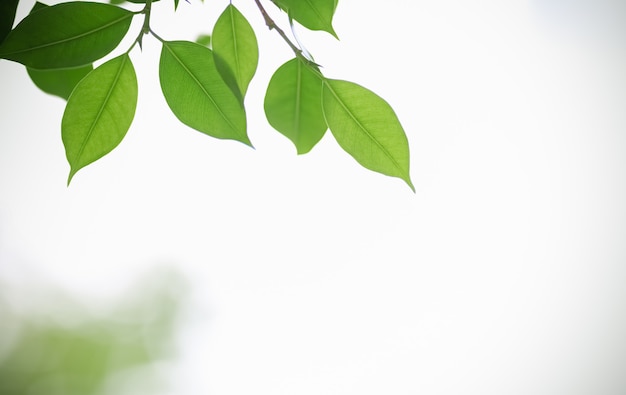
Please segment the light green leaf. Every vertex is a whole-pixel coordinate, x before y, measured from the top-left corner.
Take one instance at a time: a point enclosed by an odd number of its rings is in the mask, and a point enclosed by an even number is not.
[[[327,127],[322,108],[322,77],[300,58],[294,58],[281,66],[273,75],[268,86],[264,102],[265,114],[271,126],[291,140],[297,148],[298,155],[309,152],[320,140],[326,132]]]
[[[86,65],[105,56],[117,46],[128,30],[134,13],[113,5],[88,2],[67,2],[44,8],[27,16],[9,34],[0,47],[0,57],[18,62],[34,69],[68,68]]]
[[[12,29],[15,18],[17,8],[19,0],[0,0],[0,43],[2,43],[5,38],[9,33]]]
[[[229,4],[216,22],[213,31],[212,46],[215,57],[217,69],[229,86],[235,86],[242,101],[245,96],[248,86],[254,75],[258,64],[258,47],[255,33],[246,19],[235,6]]]
[[[341,147],[352,156],[364,167],[377,172],[402,179],[415,191],[414,187],[410,179],[409,168],[409,148],[407,138],[401,125],[395,113],[388,103],[371,91],[352,82],[327,79],[323,84],[323,110],[328,125],[332,133]]]
[[[88,65],[77,68],[65,69],[35,70],[35,69],[27,68],[28,74],[36,86],[45,92],[62,98],[67,100],[75,86],[88,74],[93,70],[93,65]]]
[[[287,12],[291,18],[297,21],[303,26],[311,30],[318,30],[325,31],[337,37],[332,25],[332,19],[336,8],[337,0],[271,0],[278,6]]]
[[[211,48],[212,38],[210,35],[206,34],[201,34],[199,35],[198,35],[195,41],[197,43],[206,47]]]
[[[68,185],[78,170],[99,159],[114,149],[122,140],[126,134],[133,120],[136,108],[138,91],[135,71],[128,54],[124,54],[108,61],[95,69],[80,81],[70,96],[62,120],[62,138],[65,148],[67,158],[71,168],[68,180]]]
[[[220,139],[234,139],[251,146],[246,130],[246,116],[243,106],[223,80],[216,68],[212,51],[205,47],[195,43],[184,41],[163,42],[159,70],[161,87],[166,100],[171,110],[181,122],[201,132]]]

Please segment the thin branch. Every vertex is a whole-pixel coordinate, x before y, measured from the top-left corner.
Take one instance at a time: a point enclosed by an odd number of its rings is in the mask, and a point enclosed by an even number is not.
[[[269,15],[259,0],[254,0],[261,13],[264,19],[267,26],[270,30],[276,30],[277,32],[289,46],[292,50],[297,56],[303,56],[302,50],[295,45],[287,36],[281,28],[277,26],[273,19]]]

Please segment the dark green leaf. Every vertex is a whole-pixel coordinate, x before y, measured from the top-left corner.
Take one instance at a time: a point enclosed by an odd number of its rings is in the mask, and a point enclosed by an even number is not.
[[[88,65],[77,68],[67,69],[35,70],[35,69],[27,68],[28,73],[35,85],[43,91],[50,94],[55,95],[67,100],[75,86],[88,74],[93,70],[93,65]]]
[[[0,0],[0,43],[2,43],[5,38],[12,29],[15,18],[17,8],[19,0]]]
[[[332,26],[332,20],[335,11],[337,0],[271,0],[277,5],[288,13],[290,17],[297,21],[303,26],[311,30],[320,30],[325,31],[331,34],[335,37],[337,36]]]
[[[364,167],[377,172],[402,179],[415,191],[414,187],[410,179],[409,168],[409,150],[407,138],[401,125],[395,113],[388,103],[371,91],[359,85],[350,82],[337,80],[325,80],[323,87],[323,108],[327,123],[332,133],[342,148],[351,155]]]
[[[179,3],[179,0],[174,0],[175,11],[176,11]]]
[[[137,101],[138,90],[136,76],[132,63],[128,55],[124,54],[108,61],[95,69],[79,82],[69,98],[62,120],[62,137],[66,152],[66,156],[71,167],[68,184],[77,171],[102,157],[111,151],[121,142],[128,130],[134,117]]]
[[[214,51],[217,69],[229,86],[235,85],[241,100],[245,96],[248,86],[256,71],[258,60],[258,47],[256,37],[252,28],[246,19],[235,6],[229,4],[216,22],[213,32],[212,46]]]
[[[269,123],[278,131],[287,137],[295,144],[298,154],[303,154],[308,152],[316,145],[326,132],[327,127],[322,108],[322,81],[321,76],[302,60],[298,58],[294,58],[281,66],[273,75],[268,86],[264,102],[265,113]]]
[[[180,121],[193,128],[216,138],[237,140],[251,146],[246,130],[246,115],[241,103],[223,80],[216,68],[212,51],[205,47],[195,43],[184,41],[163,42],[159,71],[161,87],[166,100],[170,108]]]
[[[36,86],[45,92],[62,98],[67,100],[73,89],[83,77],[84,77],[93,69],[93,65],[87,65],[78,68],[64,69],[60,69],[38,70],[27,67],[28,75]],[[48,5],[37,1],[32,8],[30,14],[48,7]]]
[[[119,43],[127,32],[134,14],[122,8],[107,4],[84,2],[68,2],[44,8],[27,16],[9,34],[0,47],[0,57],[13,60],[35,69],[66,68],[81,66],[92,63],[112,51]]]
[[[37,1],[31,9],[32,10],[28,13],[31,14],[42,9],[49,7],[49,5],[42,3]]]

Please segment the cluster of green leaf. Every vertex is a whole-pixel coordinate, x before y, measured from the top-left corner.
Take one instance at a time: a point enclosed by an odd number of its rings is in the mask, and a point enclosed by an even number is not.
[[[230,1],[216,21],[211,36],[202,38],[203,43],[184,41],[166,41],[151,29],[150,20],[152,0],[128,0],[134,3],[146,3],[141,11],[133,12],[121,6],[122,1],[114,1],[110,4],[74,1],[48,6],[38,2],[28,16],[12,29],[18,0],[2,0],[0,27],[0,57],[25,65],[33,82],[44,91],[66,99],[67,103],[62,120],[62,137],[70,169],[68,184],[77,171],[112,151],[123,139],[133,120],[137,103],[138,89],[135,70],[129,54],[136,45],[141,46],[144,35],[151,35],[162,43],[159,73],[162,92],[172,112],[183,124],[215,138],[236,140],[252,147],[248,134],[244,101],[247,89],[256,72],[259,52],[254,30],[243,14]],[[308,153],[329,129],[341,147],[365,168],[404,180],[413,190],[409,172],[409,147],[403,128],[390,105],[370,90],[351,82],[326,78],[308,53],[293,42],[269,15],[260,0],[254,0],[268,27],[277,31],[294,53],[294,57],[278,68],[269,81],[264,102],[265,114],[270,125],[293,142],[299,154]],[[332,22],[338,0],[270,0],[285,13],[293,27],[293,20],[308,29],[323,31],[337,37]],[[143,14],[143,25],[135,40],[126,51],[94,68],[93,64],[112,52],[129,32],[132,18]]]

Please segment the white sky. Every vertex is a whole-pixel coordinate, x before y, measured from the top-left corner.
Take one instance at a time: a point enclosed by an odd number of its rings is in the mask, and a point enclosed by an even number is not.
[[[328,76],[362,84],[391,102],[409,137],[415,195],[402,181],[367,171],[339,149],[329,133],[309,155],[297,156],[291,143],[268,126],[262,111],[263,92],[273,71],[291,55],[275,33],[267,31],[251,0],[233,2],[257,29],[262,60],[247,97],[249,134],[256,151],[239,143],[212,139],[180,124],[169,111],[158,88],[158,42],[146,37],[144,51],[131,53],[140,82],[137,116],[125,140],[112,154],[80,171],[66,189],[67,165],[59,132],[64,102],[36,90],[19,64],[1,61],[0,174],[0,276],[28,290],[41,279],[74,293],[79,299],[117,294],[145,273],[170,264],[188,277],[195,295],[188,308],[180,358],[173,370],[171,394],[424,394],[536,395],[619,394],[626,390],[626,212],[625,208],[626,88],[626,7],[621,1],[384,1],[340,0],[334,24],[341,42],[322,32],[299,34]],[[168,0],[155,4],[153,28],[165,39],[192,39],[209,31],[227,1],[181,2],[179,12],[172,17]],[[24,0],[21,16],[33,5]]]

